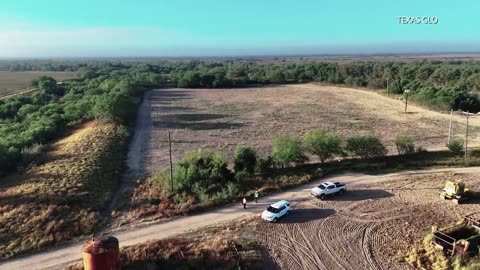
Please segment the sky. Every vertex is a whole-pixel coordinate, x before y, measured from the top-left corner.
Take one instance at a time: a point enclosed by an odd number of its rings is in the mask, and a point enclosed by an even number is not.
[[[480,9],[480,0],[403,0],[399,1],[379,0],[234,0],[88,0],[76,1],[54,0],[0,0],[0,58],[33,57],[139,57],[162,56],[229,56],[260,55],[359,54],[461,52],[480,52],[480,17],[476,15]],[[411,23],[410,17],[420,17],[420,23]],[[400,24],[402,16],[407,18]]]

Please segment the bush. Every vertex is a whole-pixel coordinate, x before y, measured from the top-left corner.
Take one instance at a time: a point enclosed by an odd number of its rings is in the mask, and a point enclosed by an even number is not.
[[[415,152],[415,146],[414,139],[410,137],[406,136],[398,135],[397,137],[396,135],[395,141],[396,147],[399,155],[403,154],[407,154]]]
[[[22,148],[21,155],[21,165],[25,167],[31,164],[42,154],[45,149],[45,145],[44,145],[36,143],[31,146],[23,149]]]
[[[273,160],[275,163],[284,167],[288,165],[293,162],[303,162],[307,160],[306,156],[304,154],[304,150],[299,139],[285,135],[280,135],[273,138],[272,155]]]
[[[255,150],[253,148],[242,146],[237,146],[235,150],[234,157],[234,163],[235,161],[234,169],[236,172],[239,171],[244,171],[246,172],[250,175],[254,173],[256,160],[257,158]]]
[[[377,156],[381,156],[386,155],[387,151],[385,147],[377,137],[373,136],[360,136],[356,137],[352,137],[347,140],[346,150],[353,156],[359,156],[363,159]]]
[[[93,114],[96,119],[105,122],[111,122],[122,123],[127,124],[133,121],[134,116],[136,110],[135,105],[133,101],[129,96],[123,95],[112,94],[110,95],[103,95],[97,99],[93,108]]]
[[[63,94],[61,90],[61,89],[58,88],[56,84],[57,84],[56,80],[50,77],[43,76],[41,77],[40,77],[37,84],[38,84],[38,88],[42,91],[48,94],[52,94],[59,95]]]
[[[272,164],[272,159],[273,158],[269,157],[265,159],[261,158],[257,158],[256,160],[255,167],[255,172],[259,174],[264,175],[271,166]]]
[[[323,130],[317,130],[311,131],[306,133],[305,138],[306,146],[308,151],[313,154],[319,156],[322,163],[327,159],[331,158],[335,155],[341,154],[342,150],[341,145],[341,139],[337,135],[329,134]]]
[[[463,142],[459,140],[451,140],[447,145],[448,149],[455,155],[460,155],[462,154],[464,149]]]
[[[235,180],[237,183],[241,183],[252,174],[250,173],[245,170],[238,170],[240,171],[236,171],[234,176]]]
[[[187,153],[179,162],[176,170],[174,174],[174,179],[176,183],[176,187],[181,191],[195,191],[194,186],[196,185],[202,188],[206,189],[213,184],[222,184],[231,178],[231,173],[227,168],[227,162],[224,156],[218,152],[206,152],[198,151],[200,152]]]

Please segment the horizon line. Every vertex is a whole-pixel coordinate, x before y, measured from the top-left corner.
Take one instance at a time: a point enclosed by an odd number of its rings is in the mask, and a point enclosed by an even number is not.
[[[265,58],[288,57],[298,58],[305,57],[325,57],[329,58],[334,57],[355,57],[382,56],[386,57],[403,56],[456,56],[454,55],[463,56],[480,56],[480,51],[446,51],[442,52],[395,52],[387,53],[389,52],[379,53],[330,53],[308,54],[296,53],[274,54],[247,54],[243,55],[241,54],[237,55],[233,54],[229,55],[200,55],[164,56],[159,55],[143,56],[127,55],[123,56],[66,56],[11,56],[13,57],[0,56],[0,60],[57,60],[98,59],[106,60],[111,59],[186,59],[231,58]]]

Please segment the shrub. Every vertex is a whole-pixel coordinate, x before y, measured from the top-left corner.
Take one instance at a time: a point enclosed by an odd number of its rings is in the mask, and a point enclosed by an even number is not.
[[[397,135],[395,139],[395,144],[399,155],[403,154],[407,154],[415,152],[415,146],[414,139],[408,136]]]
[[[250,173],[245,170],[238,170],[240,171],[236,171],[234,177],[236,182],[238,183],[242,183],[247,177],[251,175],[251,173]]]
[[[286,80],[284,72],[280,71],[281,70],[276,70],[269,74],[269,79],[271,83],[279,84],[284,83],[285,83]]]
[[[231,175],[230,171],[227,168],[227,162],[224,156],[218,152],[206,152],[198,151],[200,152],[187,153],[179,162],[176,170],[174,174],[174,178],[177,188],[181,191],[194,191],[194,185],[197,185],[202,188],[207,188],[213,184],[221,184],[230,179]]]
[[[337,135],[329,134],[323,130],[317,130],[311,131],[306,133],[305,138],[306,146],[308,151],[313,154],[319,156],[322,163],[327,159],[332,157],[335,155],[341,154],[342,150],[341,145],[341,139]]]
[[[135,110],[136,112],[134,101],[129,97],[124,95],[110,94],[101,96],[97,99],[93,108],[93,116],[98,120],[105,122],[110,122],[123,123],[127,124],[133,121]]]
[[[234,161],[235,163],[234,168],[235,172],[244,170],[246,172],[250,175],[254,173],[256,160],[257,158],[255,150],[253,148],[242,146],[237,146],[235,150],[234,157]]]
[[[293,162],[303,162],[308,159],[304,154],[304,150],[299,139],[285,135],[280,135],[273,138],[272,155],[273,161],[278,164],[284,167]]]
[[[448,149],[455,155],[461,155],[464,149],[463,142],[459,140],[451,140],[447,145]]]
[[[373,136],[358,136],[356,137],[352,137],[347,140],[346,150],[353,156],[359,156],[363,159],[372,157],[377,156],[381,156],[386,155],[387,151],[385,147],[377,137]]]
[[[263,175],[264,174],[265,174],[272,164],[272,159],[273,158],[269,157],[265,159],[261,158],[257,158],[256,160],[255,167],[255,172]]]
[[[60,90],[57,86],[56,83],[58,83],[54,79],[50,77],[49,77],[44,76],[40,77],[37,84],[38,84],[38,88],[42,91],[48,94],[62,95],[60,94],[62,94]]]
[[[36,143],[31,146],[23,149],[22,148],[21,155],[21,165],[26,167],[27,166],[33,163],[42,153],[45,149],[45,145],[44,145]]]

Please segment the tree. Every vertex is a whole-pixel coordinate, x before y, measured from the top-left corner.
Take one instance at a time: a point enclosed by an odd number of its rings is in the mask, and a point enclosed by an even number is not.
[[[387,151],[385,147],[377,137],[373,136],[359,136],[353,137],[347,140],[346,150],[353,156],[359,156],[364,159],[376,156],[381,156],[386,155]]]
[[[273,138],[272,154],[272,158],[275,163],[280,165],[284,167],[293,162],[303,162],[308,159],[304,154],[304,150],[299,139],[285,135],[278,135]]]
[[[342,150],[341,145],[341,141],[340,137],[336,135],[330,134],[323,130],[313,130],[315,131],[310,131],[306,133],[304,139],[305,139],[307,151],[319,157],[321,162],[324,163],[325,160],[330,158],[337,154],[341,154]]]
[[[38,106],[30,104],[25,104],[18,110],[17,115],[18,117],[22,118],[26,118],[28,115],[33,113],[37,111],[38,110]]]
[[[135,111],[135,107],[131,98],[127,96],[123,95],[111,95],[108,94],[101,96],[97,99],[93,108],[93,115],[96,119],[105,122],[128,123],[132,121],[134,116]]]
[[[192,71],[187,71],[181,78],[178,82],[177,86],[181,88],[193,88],[200,87],[201,85],[201,78],[200,73]]]
[[[285,76],[284,72],[279,70],[276,70],[271,73],[270,72],[269,78],[270,82],[277,84],[285,83]]]
[[[195,192],[195,187],[206,189],[213,184],[220,184],[224,183],[231,178],[231,172],[228,170],[226,158],[220,152],[206,152],[200,151],[186,154],[178,163],[174,176],[175,181],[177,185],[177,189],[180,191]]]
[[[61,94],[58,87],[57,86],[57,81],[50,77],[42,76],[44,77],[39,78],[38,85],[39,89],[44,92],[48,94],[53,94],[57,95]]]
[[[459,140],[451,140],[447,145],[448,149],[455,155],[460,155],[463,153],[464,149],[463,142]]]
[[[403,94],[404,90],[405,90],[406,86],[409,82],[408,80],[396,80],[389,84],[388,90],[390,93],[397,94]]]
[[[253,148],[242,146],[237,146],[235,150],[234,157],[234,161],[235,163],[234,168],[235,172],[241,171],[245,171],[250,174],[254,173],[257,156],[255,151]]]
[[[407,154],[412,153],[415,151],[415,144],[414,139],[408,136],[406,136],[398,135],[397,137],[396,135],[395,141],[396,147],[399,155],[403,154]]]

